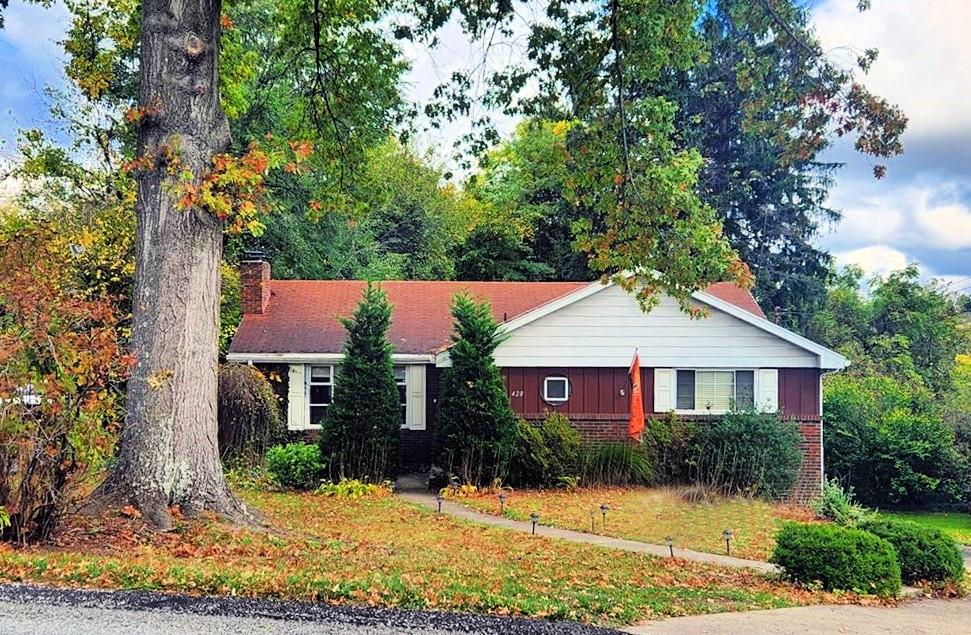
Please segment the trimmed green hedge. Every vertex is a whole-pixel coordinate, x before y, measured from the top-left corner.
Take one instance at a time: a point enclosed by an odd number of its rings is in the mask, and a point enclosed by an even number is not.
[[[782,567],[787,579],[806,584],[820,583],[825,590],[843,590],[887,596],[896,595],[901,586],[901,571],[893,544],[869,532],[834,525],[787,523],[777,535],[777,544],[770,561]]]
[[[892,544],[896,552],[900,567],[903,581],[910,584],[922,581],[960,581],[964,575],[964,566],[962,554],[955,540],[937,529],[923,526],[913,522],[890,519],[879,518],[862,522],[859,528],[876,535]]]

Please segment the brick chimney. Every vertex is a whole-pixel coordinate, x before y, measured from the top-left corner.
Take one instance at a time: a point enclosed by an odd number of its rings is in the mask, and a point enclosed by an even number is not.
[[[266,260],[265,254],[261,251],[246,251],[240,266],[241,288],[241,305],[243,314],[262,314],[265,310],[270,298],[269,282],[271,278],[270,264]]]

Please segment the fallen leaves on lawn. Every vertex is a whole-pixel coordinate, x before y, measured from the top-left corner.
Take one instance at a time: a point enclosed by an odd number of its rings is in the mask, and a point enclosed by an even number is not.
[[[72,518],[50,547],[0,551],[0,579],[64,585],[146,589],[199,594],[217,594],[396,607],[441,609],[579,620],[602,623],[628,623],[653,617],[856,600],[853,596],[838,596],[801,589],[753,571],[728,569],[510,533],[505,530],[474,525],[435,514],[390,496],[348,500],[293,493],[246,493],[246,502],[263,511],[277,531],[254,531],[231,527],[212,517],[190,520],[177,517],[173,532],[153,532],[142,519],[124,511],[95,518]]]

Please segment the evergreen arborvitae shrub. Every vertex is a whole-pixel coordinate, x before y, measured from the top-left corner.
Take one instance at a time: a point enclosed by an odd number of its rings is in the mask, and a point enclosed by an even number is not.
[[[900,565],[902,578],[905,583],[911,584],[922,581],[959,581],[963,578],[965,570],[961,552],[956,541],[936,528],[925,527],[913,522],[881,518],[877,518],[860,522],[859,528],[883,538],[893,545]]]
[[[820,583],[825,590],[841,590],[888,596],[896,595],[901,586],[901,570],[893,544],[867,531],[828,524],[812,524],[786,523],[776,536],[776,546],[770,561],[782,567],[787,578],[793,581],[805,584]]]
[[[437,457],[441,466],[467,483],[483,485],[502,475],[515,437],[517,419],[510,405],[501,373],[492,356],[501,341],[499,325],[493,317],[488,303],[478,303],[466,295],[459,294],[453,299],[452,314],[455,322],[452,346],[449,350],[451,365],[442,372],[439,389],[437,424]]]
[[[395,468],[401,423],[401,406],[392,363],[392,348],[387,338],[387,332],[391,322],[391,307],[384,292],[369,283],[363,297],[352,318],[340,320],[347,331],[343,360],[337,372],[334,397],[323,423],[319,441],[322,454],[333,478],[379,482]]]
[[[261,463],[271,442],[280,435],[283,425],[278,399],[266,377],[254,366],[237,364],[223,364],[218,369],[218,439],[221,459],[228,463],[255,465]]]

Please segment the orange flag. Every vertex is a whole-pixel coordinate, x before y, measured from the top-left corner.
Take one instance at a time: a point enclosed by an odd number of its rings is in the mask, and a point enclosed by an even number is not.
[[[630,438],[635,441],[640,441],[644,428],[644,414],[642,394],[640,366],[639,356],[636,350],[629,370],[631,384],[629,412],[630,413],[628,434]]]

